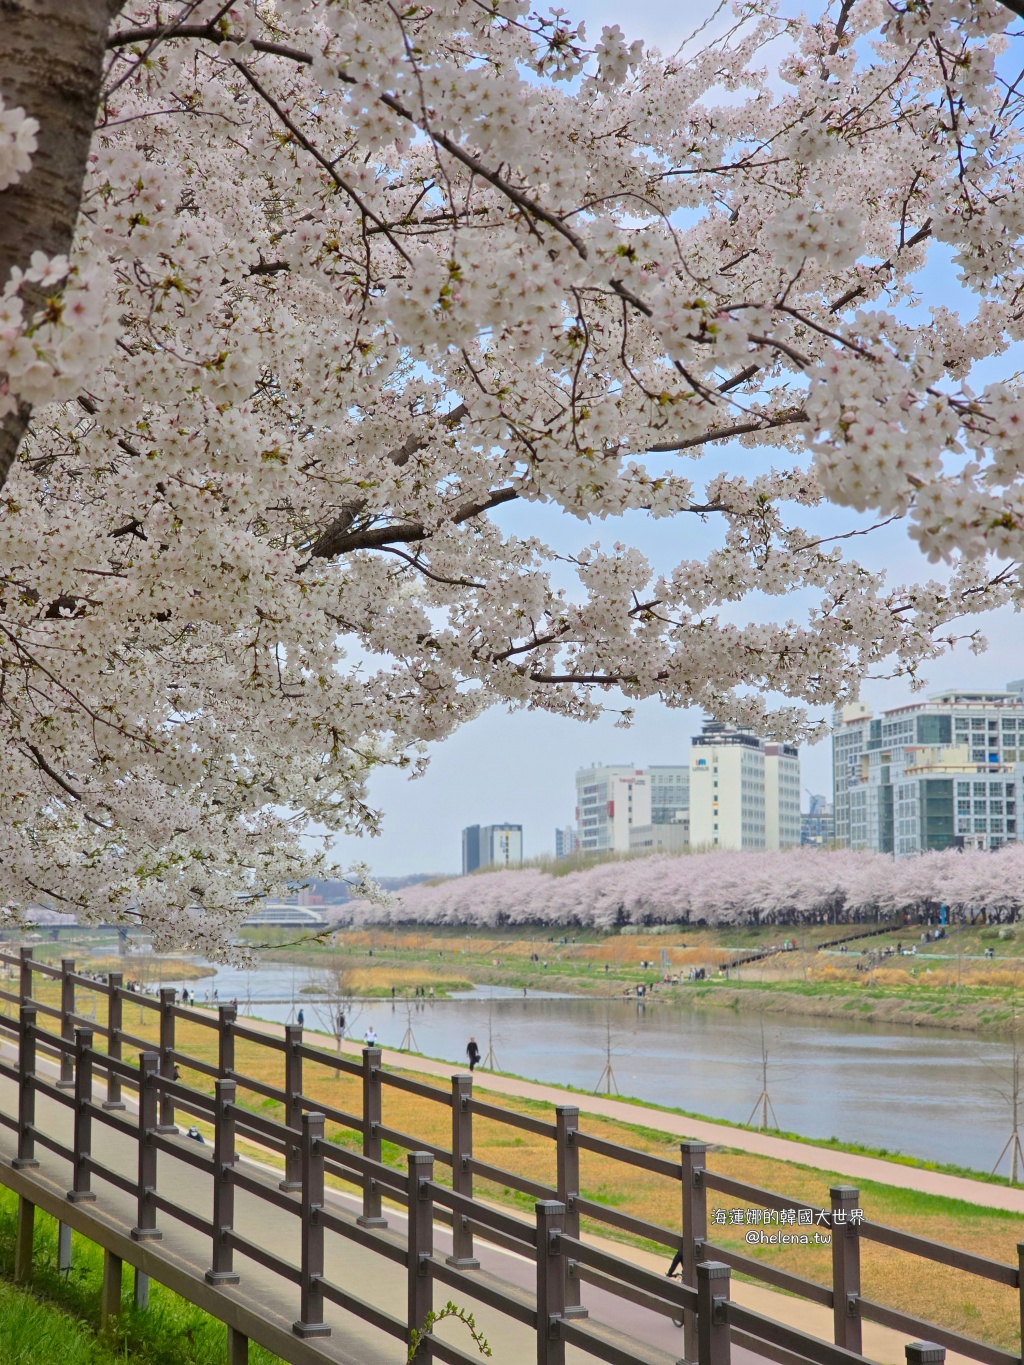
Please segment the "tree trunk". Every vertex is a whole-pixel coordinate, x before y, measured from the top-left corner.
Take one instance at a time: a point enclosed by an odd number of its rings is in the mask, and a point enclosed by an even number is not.
[[[34,250],[50,256],[69,253],[79,209],[86,165],[100,97],[105,44],[110,23],[123,6],[122,0],[0,0],[0,89],[7,107],[20,107],[39,122],[38,145],[29,173],[4,193],[0,227],[0,288],[14,266],[27,267]],[[5,483],[31,415],[31,408],[23,403],[0,424],[0,489]],[[34,300],[26,296],[27,312]]]

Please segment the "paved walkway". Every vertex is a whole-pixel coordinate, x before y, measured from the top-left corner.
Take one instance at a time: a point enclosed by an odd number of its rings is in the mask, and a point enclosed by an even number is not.
[[[404,1344],[328,1302],[323,1317],[333,1328],[331,1338],[301,1342],[289,1332],[298,1308],[298,1287],[238,1251],[234,1254],[240,1284],[218,1287],[216,1293],[263,1315],[279,1336],[262,1344],[303,1365],[401,1365],[407,1356]],[[157,1221],[163,1237],[159,1242],[131,1243],[126,1234],[135,1221],[136,1200],[95,1173],[96,1203],[76,1206],[76,1215],[93,1214],[120,1237],[123,1258],[149,1256],[148,1272],[159,1282],[161,1259],[195,1282],[195,1301],[208,1310],[211,1292],[202,1282],[211,1259],[210,1238],[161,1209]],[[360,1300],[404,1319],[406,1307],[406,1268],[329,1229],[325,1234],[325,1277]],[[634,1352],[637,1365],[674,1365],[681,1354],[682,1333],[668,1320],[588,1285],[586,1295],[595,1328],[616,1345]],[[241,1189],[236,1194],[234,1229],[296,1267],[300,1261],[298,1205],[286,1209]],[[436,1285],[434,1303],[439,1307],[449,1295],[472,1314],[492,1349],[494,1365],[519,1365],[537,1355],[534,1329],[479,1301],[469,1291]],[[186,1211],[208,1220],[212,1209],[212,1175],[162,1151],[158,1161],[157,1191]],[[536,1274],[532,1261],[477,1240],[481,1284],[508,1290],[531,1307]],[[7,1128],[0,1130],[0,1183],[29,1179],[61,1204],[70,1182],[70,1163],[37,1144],[38,1170],[8,1175],[17,1137]],[[115,1172],[134,1172],[138,1160],[136,1139],[94,1119],[92,1157]],[[45,1096],[37,1097],[37,1126],[65,1146],[72,1145],[72,1109]],[[435,1333],[472,1357],[475,1353],[467,1331],[457,1323],[441,1323]],[[406,1216],[400,1209],[387,1208],[388,1239],[404,1250]],[[354,1197],[330,1188],[327,1201],[352,1222],[360,1209]],[[280,1171],[242,1156],[241,1161],[276,1194]],[[13,1081],[0,1077],[0,1110],[17,1113],[17,1089]],[[451,1252],[451,1232],[435,1224],[435,1256],[442,1257]],[[593,1365],[595,1357],[578,1347],[566,1347],[566,1365]],[[764,1365],[749,1351],[735,1350],[734,1365]],[[180,1139],[187,1153],[195,1150],[191,1141]]]
[[[992,1207],[1024,1210],[1024,1191],[916,1169],[874,1158],[861,1157],[685,1117],[669,1112],[476,1070],[474,1074],[474,1090],[531,1099],[551,1104],[577,1103],[581,1112],[639,1125],[678,1136],[731,1147],[856,1178],[958,1198]],[[733,1279],[732,1296],[744,1306],[827,1341],[832,1341],[832,1310],[753,1284]],[[863,1354],[884,1365],[904,1365],[907,1335],[867,1322],[863,1326]],[[387,1066],[449,1081],[453,1065],[408,1053],[383,1049],[381,1058]],[[588,1234],[587,1242],[656,1272],[665,1270],[665,1258]],[[634,1324],[638,1339],[671,1351],[663,1323],[654,1333],[648,1316],[647,1325]],[[245,1026],[276,1036],[283,1035],[282,1025],[245,1016]],[[946,1365],[972,1365],[968,1358],[949,1350]],[[605,1320],[620,1325],[625,1306],[619,1303]],[[343,1046],[344,1053],[361,1057],[362,1045],[347,1040]],[[733,1360],[738,1365],[747,1353],[734,1347]],[[307,1041],[323,1035],[306,1029]],[[588,1286],[584,1296],[589,1303],[592,1291]],[[500,1273],[509,1275],[508,1264]]]
[[[671,1365],[682,1354],[682,1334],[667,1320],[587,1284],[583,1294],[594,1325],[632,1342],[638,1364]],[[359,1297],[399,1315],[404,1312],[405,1270],[333,1233],[327,1233],[327,1277]],[[579,1101],[582,1110],[675,1132],[663,1120],[686,1125],[680,1135],[703,1137],[677,1116],[564,1092],[555,1088],[476,1073],[477,1088],[555,1102]],[[348,1314],[328,1307],[327,1316],[336,1330],[323,1356],[346,1365],[395,1365],[405,1354],[397,1343]],[[239,1191],[236,1224],[238,1231],[295,1263],[298,1249],[296,1216]],[[831,1340],[831,1311],[756,1285],[734,1280],[733,1295],[743,1305],[826,1340]],[[451,1291],[457,1302],[471,1308],[493,1349],[495,1365],[518,1365],[535,1354],[532,1331],[460,1291]],[[240,1286],[225,1292],[267,1310],[286,1331],[295,1313],[297,1291],[267,1270],[239,1254]],[[158,1187],[186,1209],[207,1219],[211,1211],[210,1176],[172,1157],[161,1153]],[[477,1240],[482,1279],[514,1286],[528,1299],[535,1285],[533,1261]],[[161,1213],[164,1242],[146,1245],[192,1267],[198,1281],[210,1261],[210,1239]],[[135,1140],[94,1121],[93,1155],[113,1170],[134,1171],[136,1156]],[[865,1323],[865,1355],[885,1365],[903,1365],[906,1336]],[[38,1122],[62,1143],[70,1144],[72,1110],[40,1096]],[[93,1207],[129,1226],[134,1222],[134,1200],[96,1177],[101,1202]],[[589,1235],[586,1241],[657,1272],[665,1269],[665,1258]],[[386,1064],[448,1079],[452,1069],[444,1064],[387,1051]],[[43,1175],[59,1190],[67,1189],[69,1170],[64,1160],[38,1148]],[[354,1197],[331,1189],[327,1199],[349,1216],[359,1212]],[[0,1109],[16,1112],[16,1087],[0,1077]],[[14,1150],[14,1134],[0,1129],[0,1168],[6,1165]],[[404,1244],[405,1213],[400,1208],[387,1208],[388,1221]],[[464,1350],[472,1350],[460,1327],[446,1325],[441,1335]],[[244,1157],[245,1163],[275,1187],[280,1171]],[[440,1256],[450,1251],[450,1232],[438,1226],[435,1249]],[[733,1365],[762,1365],[758,1357],[734,1347]],[[567,1362],[578,1365],[594,1360],[575,1348],[567,1348]],[[280,1026],[252,1020],[260,1030],[275,1034]],[[950,1353],[948,1365],[969,1365],[965,1358]],[[872,1163],[901,1173],[908,1169],[876,1161]],[[782,1143],[803,1154],[801,1144]],[[345,1050],[358,1054],[359,1046],[351,1043]],[[438,1286],[437,1302],[449,1292]],[[41,1058],[42,1069],[54,1069]]]
[[[551,1104],[576,1104],[582,1113],[653,1129],[683,1139],[697,1140],[840,1175],[851,1181],[871,1181],[895,1187],[964,1201],[980,1206],[1024,1214],[1024,1188],[1004,1186],[791,1140],[611,1098],[587,1094],[477,1069],[474,1073],[474,1089]],[[448,1080],[458,1067],[410,1053],[383,1049],[385,1065]],[[283,1026],[247,1016],[239,1021],[255,1030],[281,1036]],[[344,1052],[360,1057],[362,1044],[345,1041]],[[306,1029],[307,1041],[324,1035]]]

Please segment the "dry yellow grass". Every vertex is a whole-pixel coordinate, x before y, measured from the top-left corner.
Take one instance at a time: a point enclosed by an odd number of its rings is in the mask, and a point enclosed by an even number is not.
[[[473,984],[467,979],[454,976],[449,972],[424,968],[408,967],[389,963],[378,968],[357,967],[346,970],[344,977],[346,989],[358,994],[387,988],[392,986],[399,990],[421,986],[428,989],[432,986],[456,990],[469,990]]]
[[[863,1291],[866,1296],[929,1321],[1019,1352],[1019,1302],[1014,1291],[864,1240],[863,1245]],[[1016,1264],[1020,1219],[972,1205],[928,1197],[888,1186],[865,1185],[860,1201],[867,1218],[1010,1264]],[[680,1193],[678,1183],[588,1152],[581,1153],[581,1193],[588,1198],[669,1227],[680,1227]],[[828,1206],[828,1185],[848,1182],[839,1175],[729,1150],[712,1150],[707,1161],[711,1170],[755,1186],[778,1191],[802,1203]],[[515,1174],[553,1186],[555,1182],[555,1148],[549,1141],[493,1121],[478,1119],[474,1126],[474,1151],[479,1160]],[[442,1147],[450,1146],[450,1112],[446,1105],[384,1087],[383,1120],[385,1125]],[[744,1228],[711,1228],[713,1241],[825,1285],[830,1282],[830,1253],[827,1247],[748,1248],[743,1241]],[[362,1102],[359,1077],[335,1076],[328,1051],[324,1068],[306,1063],[303,1093],[335,1109],[358,1113]],[[675,1158],[679,1151],[674,1139],[649,1130],[587,1116],[585,1131],[618,1144]],[[283,1086],[283,1060],[279,1051],[241,1040],[236,1045],[236,1071],[270,1085]],[[200,1024],[178,1021],[177,1047],[208,1063],[216,1062],[216,1031]],[[156,1011],[131,1007],[125,1011],[124,1029],[156,1041]],[[505,1187],[481,1180],[479,1192],[527,1211],[533,1202]],[[552,1119],[548,1106],[487,1095],[488,1102]],[[240,1100],[270,1117],[283,1117],[278,1103],[242,1092]],[[106,1002],[92,992],[80,992],[79,1013],[89,1013],[91,1002],[102,1024]],[[181,1080],[203,1091],[211,1090],[209,1078],[183,1067]],[[329,1124],[328,1135],[346,1145],[357,1146],[358,1135]],[[709,1208],[746,1206],[733,1199],[709,1193]],[[55,1002],[56,987],[49,983],[38,990],[39,999]],[[404,1152],[389,1146],[385,1155],[398,1166],[404,1165]],[[448,1173],[440,1167],[438,1177],[445,1182]]]

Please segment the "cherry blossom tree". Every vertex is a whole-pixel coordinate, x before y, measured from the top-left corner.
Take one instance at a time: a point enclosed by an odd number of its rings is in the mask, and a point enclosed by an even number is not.
[[[355,923],[415,923],[492,927],[523,925],[574,925],[606,929],[624,925],[856,922],[935,913],[944,904],[956,919],[984,914],[990,921],[1014,921],[1024,913],[1024,846],[1011,845],[994,852],[948,850],[895,861],[887,855],[845,850],[796,849],[779,852],[714,852],[685,856],[653,855],[607,863],[565,875],[552,875],[535,868],[499,871],[406,888],[387,906],[355,901],[350,912]]]
[[[610,694],[689,705],[787,737],[812,731],[803,708],[850,699],[872,669],[915,675],[974,611],[1018,600],[1024,517],[1018,383],[975,380],[975,370],[1022,338],[1020,115],[1007,10],[990,0],[843,0],[810,19],[784,17],[769,0],[740,4],[667,57],[607,27],[595,42],[561,12],[534,13],[524,0],[440,0],[429,7],[343,0],[83,0],[24,0],[6,17],[0,74],[0,788],[0,891],[19,905],[35,897],[92,918],[134,912],[163,938],[216,950],[239,901],[312,874],[303,833],[375,830],[365,782],[378,765],[420,763],[419,751],[496,701],[590,719]],[[942,577],[900,587],[845,553],[851,536],[901,518]],[[680,561],[661,574],[637,546],[598,543],[583,523],[630,512],[679,522]],[[569,551],[516,532],[505,508],[542,503],[565,513]],[[967,305],[923,308],[921,275],[931,245],[944,251]],[[799,599],[805,619],[735,624],[751,593]],[[688,554],[687,523],[716,521],[721,541],[711,555]],[[823,538],[813,518],[826,501],[851,509],[849,531]],[[702,479],[695,459],[731,441],[736,472]]]

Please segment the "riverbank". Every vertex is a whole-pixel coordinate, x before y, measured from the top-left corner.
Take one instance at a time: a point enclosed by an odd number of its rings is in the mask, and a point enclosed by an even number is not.
[[[860,1188],[860,1205],[871,1220],[1010,1264],[1016,1264],[1016,1244],[1024,1208],[1024,1188],[935,1171],[694,1118],[660,1108],[476,1070],[473,1087],[493,1103],[551,1121],[555,1105],[573,1103],[580,1109],[584,1131],[611,1142],[659,1155],[677,1154],[680,1138],[708,1142],[708,1167],[724,1175],[811,1205],[827,1205],[829,1185],[853,1182]],[[948,1269],[867,1241],[863,1248],[863,1292],[869,1297],[959,1331],[1019,1350],[1017,1295],[971,1277],[951,1299]],[[616,1162],[584,1150],[581,1167],[581,1194],[653,1222],[665,1222],[666,1199],[678,1200],[678,1189],[669,1194],[664,1179]],[[551,1143],[527,1133],[509,1138],[507,1130],[481,1119],[474,1126],[474,1154],[480,1161],[550,1185],[554,1175]],[[832,1263],[827,1247],[749,1248],[740,1229],[715,1227],[715,1242],[827,1286]],[[451,1118],[437,1103],[385,1088],[385,1124],[443,1147],[448,1139]],[[359,1078],[327,1076],[310,1070],[304,1078],[306,1092],[338,1108],[359,1109]],[[446,1089],[453,1069],[450,1063],[385,1048],[383,1065],[406,1075],[435,1079]],[[480,1193],[500,1203],[532,1210],[533,1199],[490,1181],[479,1181]],[[259,1070],[256,1051],[250,1050],[244,1069],[255,1078],[275,1083],[275,1069]],[[384,1160],[399,1167],[405,1160],[404,1151],[385,1142]],[[718,1196],[708,1204],[748,1208],[746,1201]],[[357,1136],[336,1130],[332,1140],[358,1147]],[[280,1027],[252,1020],[249,1027],[279,1036]],[[587,1224],[590,1231],[615,1236],[605,1226]],[[346,1041],[344,1051],[358,1056],[360,1045]],[[623,1233],[622,1240],[641,1245]]]
[[[650,931],[603,933],[576,930],[541,939],[534,930],[477,931],[409,928],[342,930],[328,943],[264,949],[261,960],[299,965],[331,978],[337,994],[398,999],[432,991],[439,999],[474,985],[602,998],[635,995],[641,986],[648,1004],[663,1000],[682,1006],[833,1019],[998,1036],[1011,1035],[1024,1014],[1024,938],[1014,927],[963,926],[949,932],[914,925],[806,925],[790,931],[752,926],[722,930],[659,927]]]

